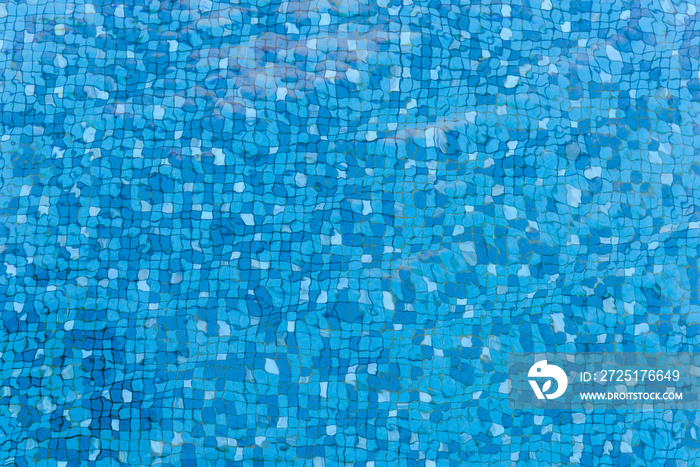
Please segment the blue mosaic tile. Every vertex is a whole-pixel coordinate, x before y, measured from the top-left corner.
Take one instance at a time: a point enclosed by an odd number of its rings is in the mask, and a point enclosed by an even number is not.
[[[700,351],[700,321],[698,176],[700,172],[700,23],[695,5],[677,0],[468,2],[402,0],[354,1],[179,1],[66,3],[33,0],[0,3],[0,383],[0,457],[7,466],[257,465],[362,466],[553,465],[697,465],[700,429],[696,412],[530,412],[507,409],[507,353],[536,351]]]

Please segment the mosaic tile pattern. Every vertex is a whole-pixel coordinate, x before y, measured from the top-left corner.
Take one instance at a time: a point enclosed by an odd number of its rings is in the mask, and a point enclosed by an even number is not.
[[[693,2],[528,0],[514,3],[386,0],[187,2],[68,3],[31,0],[0,4],[0,217],[0,458],[9,466],[259,465],[455,466],[460,465],[699,465],[700,420],[695,412],[526,412],[506,409],[508,351],[700,351],[699,241],[700,109],[700,20]]]

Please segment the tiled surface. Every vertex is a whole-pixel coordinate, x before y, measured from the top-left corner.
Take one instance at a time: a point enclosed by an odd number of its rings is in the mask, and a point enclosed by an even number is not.
[[[426,465],[697,465],[700,430],[696,412],[547,412],[535,414],[507,410],[507,354],[525,351],[699,351],[698,241],[700,24],[694,5],[683,2],[421,2],[219,2],[67,3],[36,1],[0,4],[1,223],[0,228],[0,456],[7,465]]]

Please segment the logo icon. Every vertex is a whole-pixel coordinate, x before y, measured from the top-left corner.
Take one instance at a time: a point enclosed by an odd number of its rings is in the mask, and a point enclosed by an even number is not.
[[[537,381],[530,379],[529,382],[538,399],[555,399],[561,396],[565,391],[568,385],[567,375],[560,367],[547,363],[547,360],[542,360],[535,363],[530,369],[528,373],[528,378],[550,378],[540,387]],[[557,384],[556,390],[552,393],[546,393],[551,389],[552,383],[552,379],[556,380]]]

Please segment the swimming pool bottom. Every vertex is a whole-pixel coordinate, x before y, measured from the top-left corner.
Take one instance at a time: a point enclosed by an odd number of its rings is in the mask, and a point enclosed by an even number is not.
[[[0,4],[1,93],[0,292],[0,457],[9,465],[427,465],[697,465],[698,429],[695,411],[532,411],[508,409],[508,355],[518,352],[694,352],[699,343],[697,174],[699,77],[698,19],[694,5],[677,2],[416,2],[237,2],[68,3],[36,1]]]

